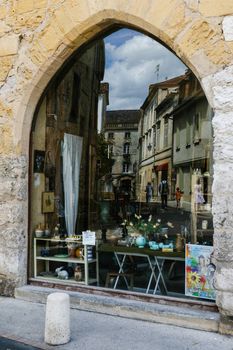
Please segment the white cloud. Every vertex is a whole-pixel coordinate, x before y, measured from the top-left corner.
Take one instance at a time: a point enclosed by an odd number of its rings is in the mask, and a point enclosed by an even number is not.
[[[120,46],[116,46],[111,43],[109,39],[105,47],[107,60],[108,64],[105,73],[104,81],[109,82],[110,86],[110,102],[109,109],[136,109],[140,107],[147,95],[149,84],[156,83],[157,79],[156,66],[160,64],[159,81],[174,77],[183,73],[186,68],[178,58],[160,44],[148,37],[140,34],[134,36],[130,39],[124,42]]]

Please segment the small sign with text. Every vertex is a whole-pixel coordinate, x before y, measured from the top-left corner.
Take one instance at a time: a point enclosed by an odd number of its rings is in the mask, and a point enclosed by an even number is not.
[[[83,231],[82,234],[82,244],[85,245],[95,245],[95,232],[94,232],[87,230],[88,231]]]

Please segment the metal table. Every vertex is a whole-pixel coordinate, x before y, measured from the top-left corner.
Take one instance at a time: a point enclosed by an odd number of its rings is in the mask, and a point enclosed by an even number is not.
[[[174,261],[185,261],[185,254],[176,252],[164,252],[160,251],[152,250],[148,248],[143,248],[120,246],[115,246],[107,244],[100,244],[98,247],[98,252],[112,252],[116,259],[119,268],[118,273],[113,289],[116,289],[119,281],[120,275],[124,274],[124,267],[127,256],[132,257],[140,257],[146,259],[151,272],[148,283],[146,289],[146,294],[148,294],[153,280],[156,282],[154,287],[153,294],[160,290],[159,284],[160,280],[165,290],[166,295],[168,292],[163,273],[164,262],[167,260]],[[125,282],[128,289],[129,289],[127,278],[123,276]]]

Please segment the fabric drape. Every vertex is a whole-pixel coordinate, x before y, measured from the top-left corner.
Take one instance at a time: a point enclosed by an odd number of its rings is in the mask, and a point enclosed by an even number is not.
[[[65,211],[65,217],[67,232],[69,236],[75,234],[75,229],[78,211],[79,188],[80,170],[82,151],[83,138],[79,136],[64,133],[64,141],[62,146],[63,164],[63,179],[64,189]]]

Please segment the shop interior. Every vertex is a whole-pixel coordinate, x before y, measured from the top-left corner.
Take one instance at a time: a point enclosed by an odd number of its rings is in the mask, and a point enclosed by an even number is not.
[[[81,51],[77,52],[52,80],[40,100],[35,115],[31,133],[30,195],[29,270],[29,281],[69,284],[74,288],[82,285],[111,290],[185,298],[199,297],[214,300],[214,295],[206,291],[211,289],[214,266],[205,249],[213,246],[213,224],[211,211],[212,199],[212,137],[211,122],[204,125],[211,129],[198,139],[204,150],[194,152],[188,163],[179,162],[175,157],[167,169],[153,165],[152,184],[157,184],[164,179],[171,178],[170,192],[167,199],[166,207],[162,206],[159,192],[155,187],[152,201],[139,200],[138,191],[146,191],[146,183],[140,180],[136,170],[135,179],[137,190],[129,195],[131,180],[124,180],[116,195],[112,189],[107,196],[102,185],[107,181],[111,181],[111,170],[115,160],[109,154],[109,144],[103,132],[98,130],[98,104],[100,85],[104,78],[105,62],[104,40],[98,40]],[[87,232],[95,232],[95,244],[83,244],[83,235]],[[179,109],[173,117],[173,126],[181,125]],[[199,273],[201,269],[205,270],[205,276],[200,277]],[[176,194],[176,187],[180,187],[180,195]],[[174,145],[172,152],[178,153]]]

